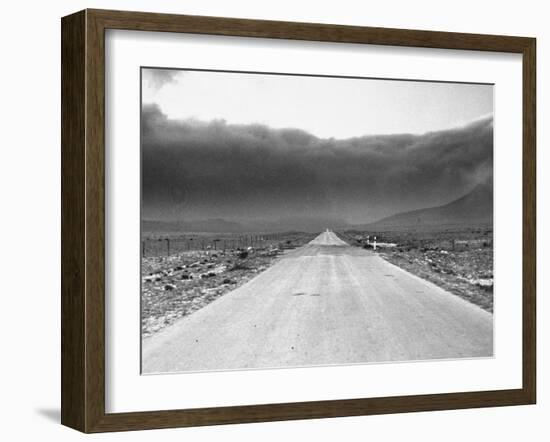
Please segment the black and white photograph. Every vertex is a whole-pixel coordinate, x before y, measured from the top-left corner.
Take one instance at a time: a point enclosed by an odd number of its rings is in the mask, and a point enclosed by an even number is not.
[[[285,368],[381,363],[397,363],[493,357],[493,118],[494,84],[256,72],[217,71],[163,67],[141,67],[141,370],[142,374]]]
[[[550,241],[550,85],[550,29],[546,2],[462,2],[453,8],[435,0],[371,2],[172,0],[24,1],[4,2],[2,32],[5,69],[1,69],[3,157],[0,166],[2,197],[2,418],[0,441],[27,441],[90,442],[310,442],[400,441],[409,442],[548,442],[550,384],[540,373],[550,372],[550,300]]]

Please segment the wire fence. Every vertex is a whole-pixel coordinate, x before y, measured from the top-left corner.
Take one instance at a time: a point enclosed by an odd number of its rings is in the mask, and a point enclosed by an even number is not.
[[[285,237],[281,234],[267,234],[263,235],[244,235],[229,237],[213,237],[203,236],[147,238],[141,240],[141,251],[142,257],[167,256],[180,253],[195,251],[213,251],[242,250],[250,248],[265,248],[271,246],[278,246],[281,242],[285,243]]]

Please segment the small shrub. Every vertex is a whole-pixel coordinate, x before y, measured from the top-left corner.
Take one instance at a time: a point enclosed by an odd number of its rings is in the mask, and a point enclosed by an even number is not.
[[[230,270],[232,271],[239,270],[244,270],[249,268],[245,262],[243,261],[238,261],[234,263]]]

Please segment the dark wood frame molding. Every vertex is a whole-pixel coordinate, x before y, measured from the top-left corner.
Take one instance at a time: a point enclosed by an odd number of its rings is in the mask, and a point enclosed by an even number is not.
[[[62,276],[62,401],[61,420],[63,424],[84,432],[98,432],[331,417],[527,404],[536,402],[536,68],[536,42],[534,38],[302,23],[100,10],[85,10],[62,18]],[[105,128],[104,39],[106,29],[138,30],[368,44],[519,53],[523,58],[523,385],[520,389],[308,402],[107,414],[105,410],[105,304],[104,300],[105,200]]]

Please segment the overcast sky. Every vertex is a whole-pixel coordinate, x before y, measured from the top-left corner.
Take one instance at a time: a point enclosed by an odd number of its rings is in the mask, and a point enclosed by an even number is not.
[[[244,124],[259,123],[274,128],[299,128],[321,138],[333,138],[341,139],[366,135],[406,133],[419,134],[462,126],[482,117],[492,115],[493,107],[493,86],[465,84],[365,79],[349,79],[324,77],[189,71],[154,69],[143,69],[142,96],[143,104],[156,104],[164,115],[170,119],[195,119],[205,121],[222,119],[231,124]]]

